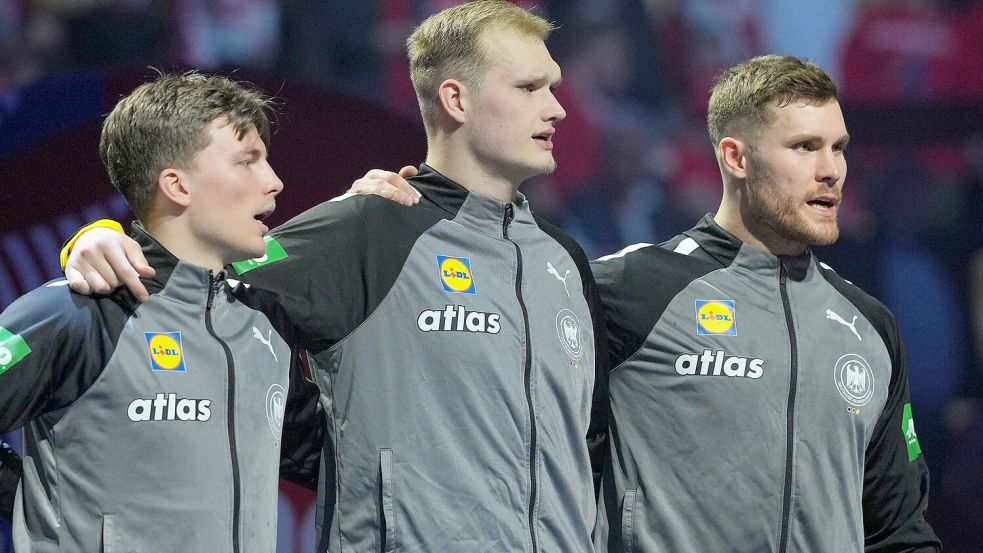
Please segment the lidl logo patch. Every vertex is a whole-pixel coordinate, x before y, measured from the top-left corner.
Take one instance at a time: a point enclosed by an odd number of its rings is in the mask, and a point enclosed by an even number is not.
[[[183,346],[180,332],[145,332],[145,337],[147,342],[152,371],[161,372],[186,372],[186,365],[183,353]]]
[[[462,293],[474,295],[476,293],[472,270],[469,258],[437,255],[437,263],[442,286],[445,291],[453,293]]]
[[[239,275],[241,275],[249,271],[283,259],[287,258],[288,256],[285,250],[276,239],[267,234],[264,238],[266,245],[266,251],[264,255],[260,257],[243,261],[233,262],[232,266]]]
[[[907,447],[909,462],[913,461],[921,454],[921,450],[916,433],[912,414],[911,403],[906,403],[903,408],[903,412],[901,428]]]
[[[736,335],[736,327],[735,302],[731,300],[696,300],[695,304],[697,328],[697,335],[726,335],[731,336]]]
[[[12,333],[3,327],[0,327],[0,374],[2,374],[15,365],[25,357],[32,351],[28,344],[20,335]]]

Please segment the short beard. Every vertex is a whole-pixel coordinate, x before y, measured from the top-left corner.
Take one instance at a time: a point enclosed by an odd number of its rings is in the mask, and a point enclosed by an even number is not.
[[[556,171],[557,163],[554,159],[547,163],[543,171],[543,175],[549,175]]]
[[[818,227],[810,224],[799,211],[799,201],[775,183],[774,174],[752,155],[746,182],[747,206],[751,221],[744,223],[749,227],[765,227],[771,235],[779,237],[784,241],[802,244],[809,246],[829,246],[839,239],[839,230],[835,219],[831,224]]]

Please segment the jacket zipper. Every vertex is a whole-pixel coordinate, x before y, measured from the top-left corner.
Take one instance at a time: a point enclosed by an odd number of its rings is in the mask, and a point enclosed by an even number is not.
[[[517,271],[515,291],[522,313],[524,326],[525,348],[524,379],[525,393],[530,419],[530,493],[528,509],[528,515],[529,529],[533,553],[538,551],[535,527],[534,510],[538,491],[536,474],[537,456],[537,429],[535,413],[531,391],[531,349],[528,313],[521,292],[521,285],[523,272],[521,251],[518,245],[508,237],[508,227],[514,217],[514,210],[512,204],[507,204],[503,221],[503,237],[513,243],[517,256]]]
[[[233,513],[232,530],[233,552],[238,553],[240,549],[239,539],[240,513],[240,474],[235,435],[235,420],[234,416],[235,406],[235,377],[232,353],[227,343],[217,336],[214,330],[211,317],[214,297],[217,291],[221,286],[223,281],[222,276],[215,276],[209,270],[210,282],[205,321],[207,331],[222,347],[226,355],[228,377],[227,410],[227,421],[233,479]]]
[[[792,467],[794,448],[794,408],[797,385],[797,342],[787,290],[787,279],[788,271],[783,260],[780,269],[780,290],[790,342],[790,382],[787,406],[786,455],[785,463],[782,514],[782,526],[779,547],[779,553],[786,553],[790,521],[791,488],[792,480]]]

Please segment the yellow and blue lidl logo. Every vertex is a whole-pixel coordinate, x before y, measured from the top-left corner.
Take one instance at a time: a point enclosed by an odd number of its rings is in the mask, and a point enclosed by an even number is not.
[[[181,336],[181,332],[144,332],[147,343],[152,371],[167,372],[186,372],[186,367]]]
[[[726,335],[731,336],[736,335],[736,317],[735,304],[733,300],[696,300],[695,304],[697,328],[697,335]]]
[[[444,290],[453,293],[463,293],[472,295],[476,293],[473,275],[469,258],[463,257],[456,257],[437,255],[436,257],[440,278]]]

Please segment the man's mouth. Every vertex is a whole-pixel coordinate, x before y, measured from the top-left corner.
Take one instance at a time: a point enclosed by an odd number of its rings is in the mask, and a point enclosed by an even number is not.
[[[262,222],[271,215],[272,215],[275,210],[275,206],[272,206],[267,209],[261,212],[254,215],[254,219],[259,222],[264,233],[269,231],[268,227],[264,224]]]
[[[555,133],[555,129],[551,128],[543,131],[532,136],[533,139],[546,149],[551,150],[553,146],[552,138]]]
[[[837,196],[830,194],[826,194],[811,199],[806,202],[808,205],[821,211],[834,211],[837,207],[840,201]]]

